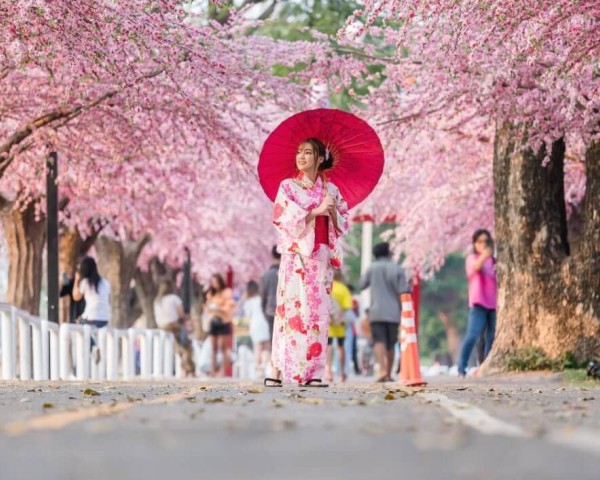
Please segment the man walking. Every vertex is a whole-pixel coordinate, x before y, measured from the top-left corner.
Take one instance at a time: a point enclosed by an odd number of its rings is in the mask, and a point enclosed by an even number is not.
[[[274,317],[277,304],[277,294],[278,274],[281,256],[275,245],[272,249],[272,263],[268,270],[263,275],[261,282],[261,296],[262,308],[269,326],[271,340],[273,335]]]
[[[398,341],[398,331],[401,318],[401,305],[400,294],[410,292],[410,290],[404,270],[391,259],[389,243],[376,244],[373,250],[375,260],[361,278],[360,286],[361,290],[371,287],[371,302],[369,310],[369,318],[375,353],[376,360],[380,367],[381,377],[376,381],[381,382],[392,381],[391,373],[393,365],[395,345]]]

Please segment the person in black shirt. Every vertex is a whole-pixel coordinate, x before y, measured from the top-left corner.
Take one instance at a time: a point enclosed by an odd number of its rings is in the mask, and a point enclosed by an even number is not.
[[[69,323],[77,323],[77,319],[82,315],[85,309],[85,298],[78,301],[73,300],[73,296],[74,278],[69,276],[66,272],[63,272],[62,277],[62,286],[60,292],[60,297],[64,297],[68,296],[70,301],[69,304]]]

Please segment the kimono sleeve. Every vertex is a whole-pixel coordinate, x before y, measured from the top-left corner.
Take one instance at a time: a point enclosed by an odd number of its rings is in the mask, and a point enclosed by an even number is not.
[[[340,191],[338,189],[337,194],[336,206],[337,214],[337,226],[336,233],[339,238],[346,235],[349,229],[348,212],[348,207],[347,203],[342,196]]]
[[[303,208],[291,198],[289,187],[288,183],[282,182],[279,188],[274,204],[273,219],[273,223],[277,230],[284,235],[295,239],[300,238],[307,227],[306,218],[309,214],[309,210]]]

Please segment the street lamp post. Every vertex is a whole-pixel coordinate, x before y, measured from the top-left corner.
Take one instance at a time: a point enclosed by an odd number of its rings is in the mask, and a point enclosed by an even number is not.
[[[47,294],[48,296],[47,309],[48,320],[59,324],[59,248],[58,225],[58,189],[57,182],[58,166],[57,161],[58,159],[57,152],[51,152],[48,156],[46,164],[47,169],[46,178],[46,199],[47,237]]]
[[[188,315],[191,311],[192,299],[192,290],[191,267],[191,256],[189,248],[185,246],[186,259],[184,263],[183,272],[183,280],[182,284],[183,292],[183,304],[184,310]]]
[[[228,288],[233,289],[234,281],[234,272],[232,267],[229,264],[226,271],[226,284]],[[233,352],[234,344],[235,329],[235,325],[232,324],[232,334],[227,336],[226,341],[226,347],[229,352]],[[225,371],[225,377],[233,377],[233,366],[231,361]]]

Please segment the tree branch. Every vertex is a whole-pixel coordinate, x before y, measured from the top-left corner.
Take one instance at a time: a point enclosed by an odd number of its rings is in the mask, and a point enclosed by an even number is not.
[[[401,123],[408,122],[417,118],[430,115],[444,109],[445,105],[439,107],[435,109],[432,109],[426,112],[421,111],[411,114],[398,118],[384,121],[377,123],[378,126],[382,126],[394,123]]]
[[[0,81],[7,77],[9,74],[13,69],[9,67],[5,67],[2,69],[0,69]]]
[[[259,16],[259,20],[261,21],[265,21],[269,19],[272,15],[274,13],[275,7],[277,3],[277,0],[272,0],[272,1],[269,7]]]
[[[352,55],[357,57],[366,59],[379,61],[386,62],[390,64],[398,64],[401,62],[395,57],[375,56],[364,53],[357,49],[347,47],[343,47],[335,46],[334,51],[339,54],[348,55]],[[409,62],[416,65],[420,65],[423,63],[419,61],[413,61]]]
[[[53,110],[42,115],[32,121],[21,126],[0,146],[0,178],[20,151],[11,153],[11,150],[33,134],[35,130],[43,127],[50,126],[54,122],[58,122],[55,128],[60,128],[84,112],[88,111],[125,90],[125,89],[157,76],[164,72],[164,68],[160,68],[151,71],[139,77],[134,81],[121,87],[112,90],[87,103],[81,104],[66,108]]]
[[[105,225],[104,224],[97,228],[93,228],[91,234],[86,238],[82,242],[80,252],[81,255],[85,255],[94,244]]]
[[[426,117],[430,115],[438,112],[444,109],[449,105],[453,103],[461,94],[457,94],[450,98],[446,101],[442,103],[437,107],[424,112],[423,110],[399,118],[383,121],[376,124],[378,126],[382,126],[394,123],[402,123],[410,121],[420,117]]]

